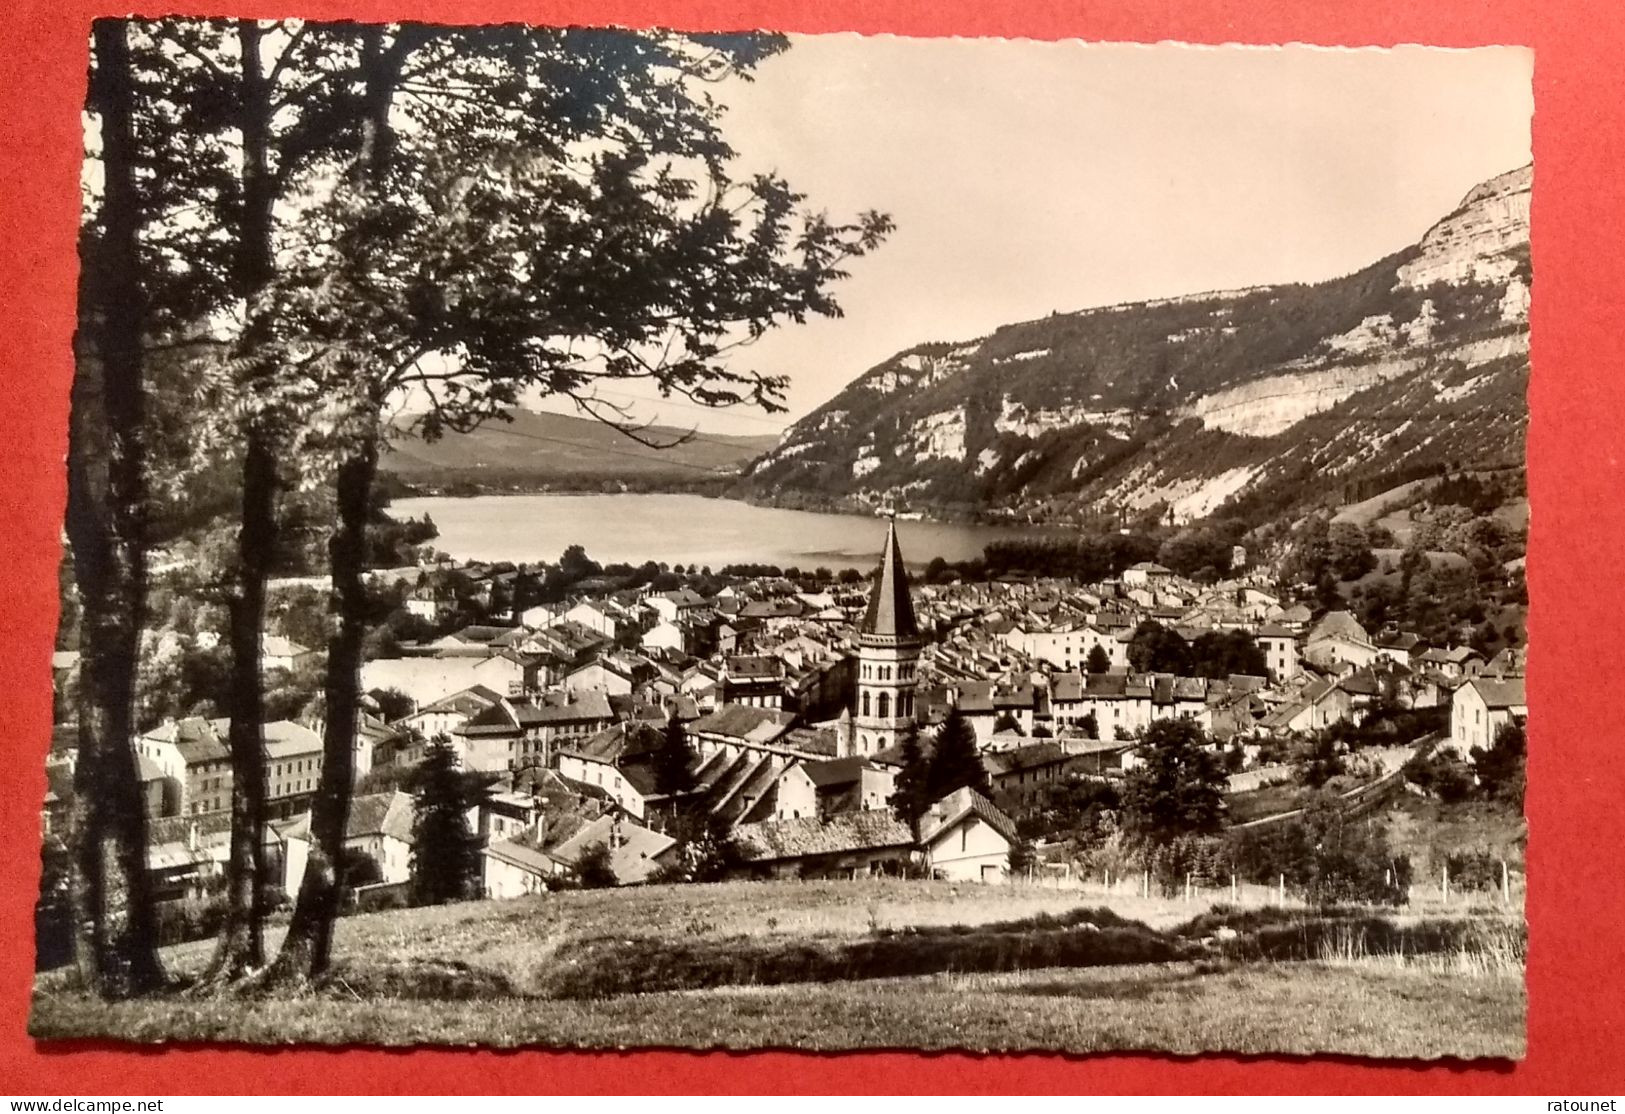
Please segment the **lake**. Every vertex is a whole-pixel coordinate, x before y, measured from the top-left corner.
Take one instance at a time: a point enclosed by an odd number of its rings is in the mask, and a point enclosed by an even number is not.
[[[788,567],[869,568],[879,558],[887,525],[882,518],[760,507],[740,501],[682,494],[528,494],[394,499],[390,509],[395,516],[431,516],[440,531],[435,546],[463,560],[531,562],[556,560],[567,546],[578,543],[599,563],[651,561],[718,568],[731,563],[759,563]],[[923,565],[938,555],[952,562],[977,557],[989,541],[1039,534],[1035,528],[968,525],[909,521],[898,523],[900,547],[910,565]]]

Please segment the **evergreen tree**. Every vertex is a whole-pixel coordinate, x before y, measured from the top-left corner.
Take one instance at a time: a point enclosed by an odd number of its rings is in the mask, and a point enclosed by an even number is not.
[[[919,820],[931,803],[930,794],[931,763],[922,748],[918,730],[911,726],[901,740],[903,767],[895,778],[894,791],[887,803],[907,822],[918,838]]]
[[[465,783],[448,740],[442,734],[429,743],[419,769],[416,785],[411,881],[414,903],[426,905],[469,899],[477,894],[480,864],[478,839],[468,826],[467,811],[470,804]]]
[[[986,769],[982,762],[973,729],[956,708],[949,715],[940,729],[929,771],[928,788],[928,803],[935,803],[958,789],[968,787],[990,798],[992,792]]]
[[[1089,674],[1102,674],[1108,672],[1110,668],[1110,658],[1104,648],[1097,644],[1091,648],[1086,659],[1086,669]]]
[[[1187,718],[1160,720],[1147,729],[1138,752],[1145,760],[1127,776],[1123,794],[1124,826],[1132,838],[1155,847],[1164,847],[1185,836],[1213,834],[1221,828],[1226,810],[1223,795],[1227,780],[1220,758],[1205,746],[1207,741],[1198,724]]]
[[[674,713],[669,719],[664,731],[662,744],[655,754],[654,771],[656,788],[659,793],[670,795],[685,793],[693,789],[694,781],[691,766],[695,759],[695,753],[690,745],[683,725]]]

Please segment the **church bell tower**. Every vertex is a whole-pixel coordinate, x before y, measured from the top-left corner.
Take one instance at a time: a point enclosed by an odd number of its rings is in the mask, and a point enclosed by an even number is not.
[[[851,732],[853,753],[860,755],[874,754],[897,745],[916,720],[917,663],[923,643],[912,604],[907,574],[898,548],[895,519],[889,525],[882,558],[860,630],[856,703]]]

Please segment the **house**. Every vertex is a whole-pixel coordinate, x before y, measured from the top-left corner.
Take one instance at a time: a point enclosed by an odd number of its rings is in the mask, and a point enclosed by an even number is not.
[[[783,710],[722,703],[714,710],[693,721],[688,727],[691,742],[703,757],[724,750],[737,753],[743,749],[760,748],[776,744],[795,724],[795,714]]]
[[[475,685],[430,702],[399,721],[397,725],[409,731],[414,731],[431,740],[440,736],[450,737],[462,727],[470,717],[497,704],[504,695],[484,685]]]
[[[643,606],[652,611],[663,621],[674,624],[696,612],[705,609],[707,605],[705,599],[690,589],[683,588],[672,591],[648,595],[643,601]]]
[[[176,814],[190,816],[230,808],[232,765],[225,735],[229,721],[187,717],[169,721],[135,739],[134,746],[138,756],[151,760],[162,774],[177,785]]]
[[[1484,657],[1466,645],[1457,647],[1429,649],[1421,655],[1419,662],[1423,668],[1433,670],[1452,680],[1478,675],[1484,668]]]
[[[365,855],[377,865],[382,884],[401,884],[410,880],[414,814],[413,797],[396,790],[352,798],[346,824],[344,846],[351,852]],[[281,830],[283,846],[282,884],[284,893],[291,895],[298,893],[308,861],[311,845],[310,818],[308,813]]]
[[[1010,850],[1020,841],[1014,823],[985,797],[970,788],[961,788],[934,804],[921,819],[920,843],[926,864],[933,876],[952,881],[1001,883],[1007,880]]]
[[[583,740],[575,740],[561,745],[555,756],[557,773],[569,782],[594,786],[602,790],[626,813],[641,820],[646,814],[646,797],[654,791],[654,780],[646,763],[634,764],[659,749],[663,741],[661,729],[651,724],[632,722],[612,725]]]
[[[520,838],[512,838],[486,844],[481,850],[481,883],[484,896],[491,899],[506,899],[547,892],[548,880],[565,875],[569,868],[545,851]]]
[[[607,695],[599,691],[575,692],[551,692],[523,698],[505,698],[467,720],[452,736],[463,768],[485,772],[509,771],[532,765],[548,765],[556,748],[567,743],[585,739],[615,721]]]
[[[1052,741],[1042,741],[1005,750],[985,752],[981,757],[997,800],[1004,806],[1027,808],[1041,803],[1044,789],[1061,781],[1071,762],[1072,755],[1060,744]]]
[[[323,742],[320,734],[301,724],[289,721],[275,721],[262,726],[265,753],[266,803],[268,815],[273,818],[286,818],[309,808],[317,787],[323,762]]]
[[[1451,744],[1464,756],[1469,755],[1473,747],[1488,748],[1501,728],[1512,723],[1523,724],[1528,718],[1524,677],[1492,678],[1479,676],[1466,681],[1456,689],[1451,702]]]
[[[1311,661],[1324,666],[1340,660],[1358,667],[1371,665],[1381,654],[1366,630],[1349,611],[1340,610],[1327,613],[1311,630],[1305,639],[1304,656]]]
[[[1172,570],[1153,562],[1140,562],[1125,569],[1120,577],[1124,586],[1135,589],[1143,589],[1162,584],[1174,577]]]
[[[717,683],[717,699],[719,703],[778,709],[784,708],[787,671],[784,662],[777,657],[762,655],[730,655],[724,657]]]
[[[657,832],[616,815],[606,815],[592,822],[547,853],[570,870],[577,869],[582,856],[590,847],[608,845],[611,865],[619,885],[633,885],[646,882],[663,866],[670,862],[678,842],[670,836]]]
[[[314,652],[289,638],[277,635],[267,635],[262,638],[261,651],[261,667],[263,671],[281,670],[293,672],[308,664],[314,660]]]
[[[901,874],[915,857],[913,831],[889,809],[843,813],[824,819],[809,817],[737,825],[733,832],[734,845],[743,863],[737,873],[754,878],[855,878],[881,874]]]
[[[1260,625],[1255,636],[1256,642],[1265,655],[1266,665],[1277,682],[1291,681],[1301,673],[1296,638],[1292,631],[1278,621]]]
[[[1322,678],[1305,685],[1296,698],[1283,704],[1266,714],[1259,722],[1259,729],[1272,734],[1305,733],[1322,730],[1339,721],[1350,718],[1353,707],[1353,696],[1336,681]]]
[[[796,764],[813,786],[817,815],[825,817],[851,811],[885,809],[895,789],[896,771],[889,767],[880,766],[861,756],[848,756],[820,761],[803,762]]]

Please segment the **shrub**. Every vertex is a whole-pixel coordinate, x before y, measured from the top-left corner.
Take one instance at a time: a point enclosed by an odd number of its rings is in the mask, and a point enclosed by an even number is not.
[[[1446,866],[1452,889],[1467,891],[1495,891],[1500,888],[1502,875],[1502,860],[1483,850],[1467,850],[1447,855]]]

